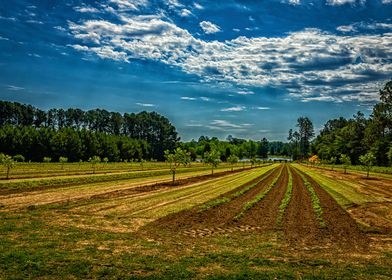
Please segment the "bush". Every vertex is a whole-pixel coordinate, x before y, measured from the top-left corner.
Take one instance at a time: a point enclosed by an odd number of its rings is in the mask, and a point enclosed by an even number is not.
[[[13,160],[16,162],[23,162],[25,161],[25,157],[22,155],[18,154],[13,156]]]

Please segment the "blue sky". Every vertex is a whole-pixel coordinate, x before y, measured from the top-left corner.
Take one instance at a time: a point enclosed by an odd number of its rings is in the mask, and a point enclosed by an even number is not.
[[[236,137],[256,139],[286,140],[288,129],[294,127],[298,116],[309,116],[318,130],[329,119],[340,116],[349,117],[359,110],[369,115],[371,106],[378,100],[378,89],[392,77],[392,0],[267,0],[263,1],[241,0],[212,1],[158,0],[103,0],[99,1],[53,0],[28,1],[14,0],[0,3],[0,99],[28,103],[43,109],[76,107],[84,109],[102,108],[121,112],[156,111],[168,117],[175,126],[183,140],[197,139],[201,135],[216,136],[222,139],[230,134]]]

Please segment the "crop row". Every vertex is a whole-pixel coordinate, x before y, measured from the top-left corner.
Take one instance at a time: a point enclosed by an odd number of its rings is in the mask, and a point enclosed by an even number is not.
[[[275,168],[268,171],[257,179],[257,181],[249,185],[246,185],[249,183],[243,184],[247,186],[236,192],[228,196],[220,198],[215,199],[203,205],[202,210],[206,210],[212,207],[216,207],[220,205],[228,202],[238,197],[239,197],[249,191],[255,187],[268,177],[275,169]]]
[[[114,181],[118,181],[156,176],[171,175],[170,170],[164,169],[166,170],[143,171],[141,172],[132,172],[116,174],[98,175],[80,176],[68,178],[43,178],[35,180],[31,180],[15,181],[0,183],[0,189],[4,191],[5,190],[15,190],[32,189],[40,187],[59,187],[73,185],[81,185],[85,184],[107,182]],[[189,173],[210,169],[202,167],[204,168],[192,168],[180,169],[176,172],[181,173]]]
[[[314,189],[311,184],[302,173],[303,172],[298,171],[297,172],[301,177],[303,181],[305,186],[309,192],[311,196],[312,206],[315,212],[317,219],[319,222],[320,227],[324,227],[326,226],[325,222],[323,218],[323,211],[321,206],[320,201]]]
[[[234,219],[237,220],[244,216],[245,213],[252,208],[261,200],[267,195],[276,184],[280,177],[282,173],[284,168],[282,168],[279,173],[273,180],[267,188],[262,191],[251,200],[246,203],[245,204],[240,213],[237,214]]]
[[[290,170],[290,168],[288,168],[288,176],[289,174],[288,185],[287,190],[283,199],[282,200],[280,205],[279,206],[279,211],[277,219],[277,223],[278,227],[281,227],[281,225],[284,215],[286,209],[291,199],[293,188],[293,181],[292,174]]]

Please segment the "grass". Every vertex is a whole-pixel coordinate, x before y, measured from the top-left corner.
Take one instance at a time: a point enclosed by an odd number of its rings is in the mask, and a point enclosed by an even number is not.
[[[257,178],[273,166],[269,166],[223,177],[178,188],[168,188],[135,197],[128,196],[99,199],[91,199],[54,205],[15,209],[0,208],[0,279],[389,279],[392,274],[391,259],[391,252],[385,247],[359,254],[348,251],[333,251],[316,249],[300,251],[294,250],[281,240],[277,232],[260,233],[252,232],[240,232],[213,236],[206,238],[186,238],[180,234],[169,231],[160,233],[160,237],[152,236],[142,228],[138,231],[129,230],[140,218],[147,222],[168,214],[201,204]],[[345,195],[350,186],[340,189],[339,184],[326,181],[330,188]],[[117,183],[113,182],[95,183],[88,187],[94,191]],[[355,199],[367,200],[365,193]],[[77,192],[82,188],[76,184],[73,191]],[[312,170],[315,175],[324,171]],[[316,180],[312,173],[305,172]],[[65,188],[54,191],[65,192]],[[305,170],[305,166],[298,169]]]
[[[298,171],[298,173],[301,177],[303,181],[305,186],[309,192],[311,196],[312,206],[315,212],[316,216],[317,219],[321,228],[327,227],[323,218],[323,211],[318,197],[311,184],[306,178],[304,174],[302,172]]]
[[[243,217],[246,212],[252,208],[261,200],[267,195],[276,184],[282,173],[283,169],[284,168],[282,168],[279,173],[273,180],[267,188],[266,188],[257,195],[251,200],[246,203],[245,204],[241,211],[233,218],[236,220],[238,220]]]
[[[265,173],[254,183],[249,185],[234,193],[226,197],[214,199],[206,203],[202,206],[201,210],[205,210],[210,208],[212,207],[216,207],[220,205],[228,202],[235,198],[239,197],[258,185],[261,181],[262,181],[272,173],[272,170],[274,170],[276,166],[272,164],[271,168],[265,169]]]
[[[338,180],[334,179],[322,174],[323,170],[316,170],[308,168],[302,165],[295,165],[296,168],[304,172],[310,176],[324,189],[336,200],[339,205],[346,209],[352,206],[357,205],[362,205],[371,202],[379,202],[384,200],[383,198],[379,198],[373,195],[371,196],[364,193],[358,183],[349,179],[350,178],[346,179],[343,177]]]
[[[94,183],[109,182],[121,181],[140,178],[147,178],[166,175],[171,176],[171,171],[167,168],[162,170],[136,171],[130,172],[111,174],[100,174],[80,176],[47,178],[31,179],[25,179],[11,180],[0,182],[0,190],[7,190],[11,191],[20,190],[33,190],[37,188],[52,187],[57,187],[88,184]],[[203,166],[198,167],[193,167],[181,168],[176,171],[179,174],[199,175],[203,174],[207,175],[210,168]],[[229,167],[221,168],[220,171],[228,171]]]
[[[280,229],[281,226],[285,211],[291,199],[293,188],[293,181],[292,174],[290,170],[290,168],[288,168],[288,174],[289,176],[287,189],[285,195],[282,200],[279,206],[279,211],[276,223],[277,223],[277,225]]]

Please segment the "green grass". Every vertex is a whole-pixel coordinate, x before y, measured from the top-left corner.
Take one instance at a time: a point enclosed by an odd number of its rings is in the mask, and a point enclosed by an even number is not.
[[[309,192],[311,196],[312,206],[315,212],[316,216],[317,219],[321,228],[327,227],[323,218],[323,211],[318,197],[311,184],[306,178],[304,174],[302,172],[298,171],[297,173],[300,175],[303,181],[305,186]]]
[[[361,186],[358,185],[358,182],[353,181],[349,179],[344,179],[344,176],[338,180],[334,179],[322,174],[323,170],[317,170],[308,168],[305,166],[296,164],[295,167],[310,176],[324,189],[336,200],[338,204],[344,208],[348,208],[355,205],[362,205],[371,202],[379,202],[384,200],[383,198],[379,198],[375,196],[371,196],[361,191]]]
[[[284,215],[286,209],[291,199],[293,188],[293,181],[292,174],[290,170],[290,168],[288,168],[288,174],[289,176],[287,189],[284,197],[281,202],[279,206],[279,211],[276,223],[279,228],[282,226],[282,222]]]
[[[234,218],[236,220],[238,220],[244,216],[246,212],[252,208],[261,200],[267,195],[276,184],[281,175],[284,168],[282,168],[279,173],[273,180],[267,188],[266,188],[257,195],[251,200],[245,203],[245,204],[242,209]]]
[[[202,206],[202,210],[204,210],[208,209],[212,207],[216,207],[220,205],[228,202],[235,198],[239,197],[258,185],[258,184],[271,174],[275,168],[275,165],[274,165],[270,167],[272,168],[265,169],[265,172],[255,183],[248,185],[240,190],[226,197],[214,199],[206,203]]]

